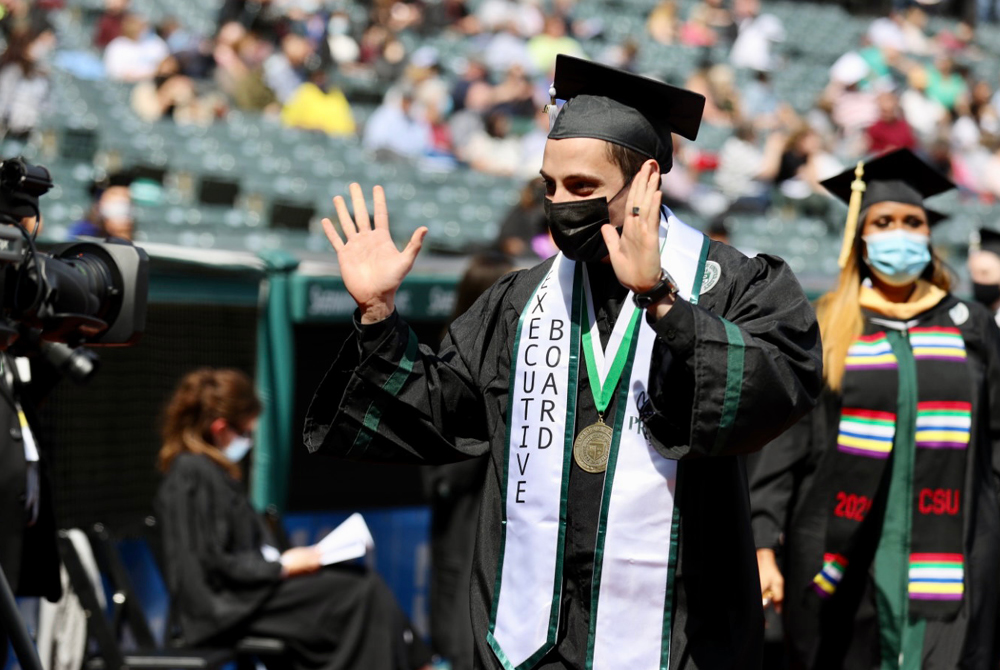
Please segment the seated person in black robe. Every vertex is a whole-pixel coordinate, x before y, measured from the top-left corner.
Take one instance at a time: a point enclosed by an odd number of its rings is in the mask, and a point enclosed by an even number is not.
[[[167,473],[155,503],[162,522],[167,581],[175,619],[179,621],[184,641],[192,645],[227,644],[249,635],[279,638],[286,643],[294,669],[410,669],[424,666],[430,658],[382,580],[370,571],[346,565],[322,567],[319,552],[315,547],[296,547],[279,554],[267,545],[265,526],[251,506],[241,486],[239,462],[251,446],[250,438],[261,410],[250,379],[240,371],[208,368],[191,372],[182,379],[166,409],[159,466]]]

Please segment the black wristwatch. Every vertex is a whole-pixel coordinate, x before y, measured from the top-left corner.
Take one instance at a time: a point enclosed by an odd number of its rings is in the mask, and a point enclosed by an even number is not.
[[[658,302],[668,296],[677,294],[679,290],[675,282],[669,273],[665,269],[661,268],[660,277],[656,284],[649,290],[643,293],[639,293],[633,294],[633,300],[636,306],[640,309],[646,309],[651,305]]]

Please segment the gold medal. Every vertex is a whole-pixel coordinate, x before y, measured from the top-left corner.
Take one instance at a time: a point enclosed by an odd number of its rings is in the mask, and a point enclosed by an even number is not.
[[[588,473],[600,473],[606,470],[609,460],[613,435],[612,429],[599,418],[599,421],[583,429],[575,440],[573,450],[574,457],[578,465]]]

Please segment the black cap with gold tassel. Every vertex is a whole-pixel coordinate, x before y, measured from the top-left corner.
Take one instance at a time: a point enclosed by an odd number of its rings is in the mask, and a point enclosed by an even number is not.
[[[841,268],[845,267],[860,224],[859,218],[862,211],[877,203],[887,201],[920,206],[926,212],[929,224],[934,225],[947,217],[924,206],[924,199],[942,193],[955,187],[951,181],[907,149],[900,149],[866,161],[859,161],[856,167],[845,171],[820,183],[833,195],[848,204],[848,212],[839,262]]]

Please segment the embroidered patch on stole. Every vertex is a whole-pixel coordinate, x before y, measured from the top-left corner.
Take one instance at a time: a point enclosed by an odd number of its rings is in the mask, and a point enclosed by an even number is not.
[[[825,598],[828,597],[834,593],[842,578],[848,563],[847,559],[840,555],[828,553],[824,555],[824,562],[822,570],[816,576],[813,581],[813,588],[819,595]]]
[[[892,448],[895,431],[896,414],[888,412],[862,409],[842,408],[837,445],[839,451],[856,455],[880,459],[888,458]]]
[[[961,600],[964,590],[964,563],[962,554],[942,553],[912,553],[909,559],[909,598],[917,600]]]
[[[966,449],[970,440],[972,418],[971,417],[971,403],[967,402],[922,402],[918,403],[916,426],[916,444],[917,448],[942,449]]]
[[[873,335],[858,337],[849,348],[845,362],[845,370],[893,369],[897,367],[897,361],[885,334],[880,332]]]
[[[966,360],[966,352],[963,339],[959,330],[951,327],[915,327],[910,330],[910,341],[914,358],[918,360],[934,359],[939,360]]]
[[[699,295],[703,295],[715,287],[721,277],[721,266],[717,261],[706,261],[702,277],[702,283],[700,288]]]

